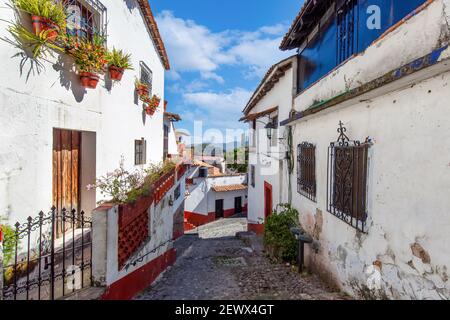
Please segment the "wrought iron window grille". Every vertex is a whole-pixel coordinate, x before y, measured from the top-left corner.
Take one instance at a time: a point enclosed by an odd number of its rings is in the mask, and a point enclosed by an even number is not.
[[[107,34],[107,8],[98,0],[59,0],[57,1],[62,2],[67,11],[67,34],[80,39],[92,40],[94,35],[98,35],[106,38]]]
[[[368,163],[368,152],[372,142],[368,137],[364,143],[350,140],[346,133],[348,131],[340,121],[338,130],[339,136],[337,141],[330,143],[328,150],[327,173],[327,210],[335,216],[360,231],[366,232],[367,212],[367,185]]]
[[[316,184],[315,161],[315,153],[316,149],[314,145],[308,142],[304,142],[298,145],[297,164],[297,189],[298,193],[315,202],[316,202]]]
[[[340,7],[338,7],[336,11],[337,35],[337,63],[339,64],[346,60],[350,57],[356,52],[357,48],[357,32],[358,12],[357,10],[358,0],[344,0]]]
[[[152,88],[153,74],[150,68],[142,61],[140,61],[140,81],[143,83],[148,85],[149,95],[152,96]]]

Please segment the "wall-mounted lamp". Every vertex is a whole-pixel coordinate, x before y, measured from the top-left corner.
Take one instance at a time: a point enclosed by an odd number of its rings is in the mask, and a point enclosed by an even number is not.
[[[270,141],[272,137],[272,130],[276,129],[275,124],[273,122],[269,122],[269,123],[265,125],[265,128],[267,132],[267,137]]]

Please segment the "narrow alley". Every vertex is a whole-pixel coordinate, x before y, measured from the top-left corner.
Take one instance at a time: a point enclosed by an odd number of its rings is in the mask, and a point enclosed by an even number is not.
[[[203,226],[179,239],[175,244],[178,256],[176,264],[166,271],[152,286],[135,298],[139,300],[205,300],[209,299],[242,300],[251,300],[262,299],[327,300],[346,299],[343,295],[332,291],[313,275],[300,276],[293,266],[281,264],[273,264],[265,256],[263,251],[262,240],[245,232],[247,223],[245,217],[219,220]]]

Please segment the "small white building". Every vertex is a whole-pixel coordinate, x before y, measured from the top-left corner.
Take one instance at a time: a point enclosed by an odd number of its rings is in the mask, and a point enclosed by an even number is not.
[[[186,177],[185,222],[185,230],[189,230],[221,218],[228,218],[237,214],[245,214],[247,211],[247,179],[245,174],[227,175],[220,172],[218,168],[203,162],[195,161],[194,162]]]
[[[418,299],[450,299],[450,285],[448,273],[450,266],[450,220],[448,216],[450,184],[449,166],[450,156],[449,84],[450,78],[450,53],[449,42],[450,0],[374,1],[326,1],[307,0],[281,44],[283,50],[298,49],[297,65],[292,68],[294,81],[287,79],[283,93],[294,100],[288,116],[281,116],[280,125],[292,133],[292,143],[288,144],[288,158],[294,159],[294,168],[290,176],[294,186],[288,189],[292,205],[298,210],[301,226],[315,241],[307,248],[306,259],[309,268],[337,287],[354,296],[361,298]],[[276,177],[268,176],[255,168],[255,186],[262,188],[258,193],[249,188],[249,219],[263,211],[262,182]],[[278,105],[259,103],[258,113]],[[264,139],[256,143],[263,149],[267,143]],[[276,96],[268,92],[265,97]],[[252,206],[260,206],[254,212]]]
[[[249,176],[248,205],[248,230],[260,234],[264,232],[264,224],[266,219],[280,203],[287,203],[290,185],[288,172],[289,166],[286,154],[288,142],[288,133],[284,127],[279,127],[280,120],[288,117],[293,103],[294,74],[297,64],[297,57],[293,56],[274,65],[268,71],[243,111],[244,116],[241,120],[249,123],[250,140],[249,145],[249,165],[248,172]]]

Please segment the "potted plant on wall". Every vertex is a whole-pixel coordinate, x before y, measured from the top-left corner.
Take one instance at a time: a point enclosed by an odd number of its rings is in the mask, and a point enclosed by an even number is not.
[[[149,88],[148,84],[142,82],[137,78],[136,77],[135,84],[136,92],[141,99],[144,100],[148,97],[149,92]]]
[[[155,112],[159,105],[161,100],[157,95],[153,95],[152,98],[147,97],[144,101],[146,103],[145,107],[144,107],[147,114],[151,116],[154,115]]]
[[[99,81],[99,77],[98,74],[103,72],[106,64],[106,50],[103,44],[103,38],[95,35],[92,41],[79,41],[77,46],[72,49],[71,53],[75,59],[75,63],[79,71],[80,80],[83,87],[88,88],[95,89]]]
[[[16,8],[29,14],[31,17],[33,29],[36,35],[40,35],[42,32],[46,32],[46,37],[48,41],[53,42],[56,40],[60,32],[65,30],[67,16],[62,3],[51,0],[12,0],[13,4]]]
[[[113,47],[112,51],[108,52],[106,58],[108,62],[109,66],[109,72],[111,80],[121,81],[122,77],[125,70],[132,70],[133,68],[131,62],[131,54],[126,54],[121,50],[117,50]]]

